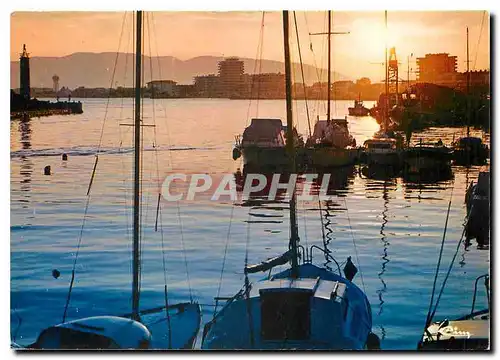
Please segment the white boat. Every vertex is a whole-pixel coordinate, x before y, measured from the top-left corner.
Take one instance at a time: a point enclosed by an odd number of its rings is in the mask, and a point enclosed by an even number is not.
[[[261,350],[294,349],[353,350],[363,349],[371,344],[372,317],[370,304],[365,294],[352,281],[357,271],[349,256],[344,267],[345,278],[337,264],[337,273],[313,264],[313,250],[320,251],[322,260],[326,257],[336,263],[326,250],[314,245],[309,248],[302,247],[299,242],[296,213],[296,197],[293,191],[290,201],[290,235],[289,250],[283,254],[256,265],[244,266],[245,283],[242,289],[227,301],[220,311],[216,311],[212,320],[205,325],[202,341],[202,349],[254,349]],[[288,11],[283,11],[283,22],[285,46],[285,72],[287,95],[287,128],[292,130],[291,69],[288,40]],[[264,279],[251,284],[248,275],[259,272],[269,272]],[[293,161],[295,152],[294,147],[288,147],[291,173],[295,172]],[[290,264],[290,268],[272,275],[274,267]],[[292,139],[293,131],[287,131],[287,138]]]
[[[311,144],[316,145],[333,146],[331,147],[337,148],[356,147],[356,141],[350,133],[348,127],[347,116],[343,119],[331,119],[330,121],[324,120],[318,120],[315,125],[311,141]]]
[[[366,161],[368,165],[380,165],[393,166],[398,167],[401,163],[401,153],[397,147],[397,140],[393,138],[386,136],[377,136],[364,141],[364,152],[366,156]]]
[[[328,47],[327,51],[328,59],[328,68],[327,72],[328,76],[327,84],[327,109],[326,120],[317,119],[314,127],[314,131],[309,137],[306,143],[306,151],[310,164],[318,170],[327,168],[340,167],[354,164],[358,157],[358,149],[356,149],[356,142],[353,136],[349,132],[347,116],[335,119],[331,117],[330,101],[331,95],[330,91],[331,87],[331,34],[333,34],[331,30],[331,11],[328,11],[328,43]],[[315,35],[323,35],[326,33],[316,33]]]
[[[342,167],[354,164],[358,158],[359,150],[355,147],[356,141],[349,132],[347,125],[347,119],[318,120],[315,125],[313,134],[308,140],[308,146],[305,150],[308,161],[315,169],[319,170],[338,167]]]
[[[143,11],[136,11],[136,77],[134,137],[134,199],[132,298],[132,312],[128,314],[105,316],[96,316],[66,321],[66,312],[69,302],[75,273],[73,269],[71,284],[68,295],[62,323],[52,326],[41,331],[35,343],[24,347],[19,344],[12,343],[11,347],[17,350],[28,349],[72,350],[83,349],[174,349],[192,348],[199,330],[201,319],[200,307],[197,303],[189,302],[174,305],[167,302],[166,286],[161,290],[165,292],[165,302],[160,306],[150,309],[140,310],[140,280],[141,256],[139,243],[140,237],[140,187],[141,133],[142,121],[140,117],[141,97],[141,65],[142,59],[141,48]]]

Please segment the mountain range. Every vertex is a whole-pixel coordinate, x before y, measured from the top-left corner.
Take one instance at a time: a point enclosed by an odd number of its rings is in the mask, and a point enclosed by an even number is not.
[[[40,87],[52,88],[53,84],[52,78],[56,73],[59,77],[59,87],[66,87],[73,89],[82,86],[89,88],[102,87],[106,88],[119,86],[132,87],[134,55],[130,53],[88,53],[81,52],[61,57],[30,57],[30,73],[31,87]],[[150,57],[144,56],[143,60],[144,76],[146,82],[152,80],[173,80],[181,84],[192,84],[194,76],[210,74],[217,74],[218,62],[224,59],[223,57],[209,56],[201,56],[185,60],[170,56]],[[284,62],[272,60],[258,60],[247,58],[240,58],[244,63],[246,73],[284,73]],[[309,85],[319,81],[319,75],[322,81],[326,81],[326,70],[317,68],[312,65],[303,64],[305,82]],[[11,88],[19,88],[19,61],[11,61],[10,82]],[[299,64],[293,63],[292,67],[293,73],[293,82],[302,82]],[[332,71],[332,79],[339,80],[346,80],[347,76]],[[153,73],[153,78],[151,78],[151,68]]]

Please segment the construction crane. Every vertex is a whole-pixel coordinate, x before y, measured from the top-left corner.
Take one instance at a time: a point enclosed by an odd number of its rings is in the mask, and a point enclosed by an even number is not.
[[[398,75],[398,63],[396,53],[396,47],[391,47],[390,50],[387,69],[387,83],[388,83],[387,87],[389,98],[389,107],[391,108],[398,104],[398,80],[399,82]]]

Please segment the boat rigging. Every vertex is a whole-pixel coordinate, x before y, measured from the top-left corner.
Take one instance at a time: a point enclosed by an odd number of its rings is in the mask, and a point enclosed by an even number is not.
[[[201,320],[201,313],[200,306],[194,301],[176,304],[169,304],[167,298],[167,283],[164,284],[165,304],[157,307],[144,310],[140,310],[141,246],[141,168],[142,138],[141,127],[146,126],[141,120],[141,104],[142,100],[141,85],[142,64],[143,12],[138,10],[135,17],[136,21],[135,72],[134,137],[134,171],[132,260],[133,258],[132,281],[132,304],[130,313],[119,315],[94,316],[68,321],[66,319],[75,277],[75,266],[82,239],[83,225],[73,266],[72,275],[62,322],[42,330],[35,343],[28,345],[25,349],[169,349],[192,348],[196,339]],[[87,202],[83,224],[87,213],[92,185],[96,171],[98,158],[97,155],[87,193]]]

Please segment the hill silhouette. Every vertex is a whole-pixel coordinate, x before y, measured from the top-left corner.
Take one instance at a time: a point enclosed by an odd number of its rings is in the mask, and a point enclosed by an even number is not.
[[[110,52],[100,53],[86,53],[82,52],[60,57],[30,57],[30,74],[32,87],[52,87],[52,75],[57,74],[60,78],[59,83],[60,87],[64,86],[73,89],[80,86],[89,87],[103,87],[132,86],[133,76],[132,68],[134,61],[134,55],[130,53],[114,53]],[[185,60],[170,56],[150,57],[144,56],[144,77],[146,82],[151,80],[150,70],[152,67],[153,79],[168,79],[176,81],[180,84],[191,84],[195,75],[217,74],[217,65],[224,57],[208,56],[201,56]],[[318,74],[321,74],[322,81],[326,81],[326,70],[317,69],[313,66],[304,64],[304,75],[306,83],[310,85],[318,81]],[[284,73],[284,62],[262,59],[260,66],[260,72]],[[11,78],[10,84],[12,88],[19,88],[19,61],[12,61],[10,70]],[[245,72],[250,74],[258,72],[258,63],[255,59],[241,58],[245,65]],[[292,64],[294,82],[301,82],[300,64]],[[337,80],[343,80],[347,78],[339,73],[332,73],[333,78]],[[112,85],[111,83],[115,61],[117,64]]]

